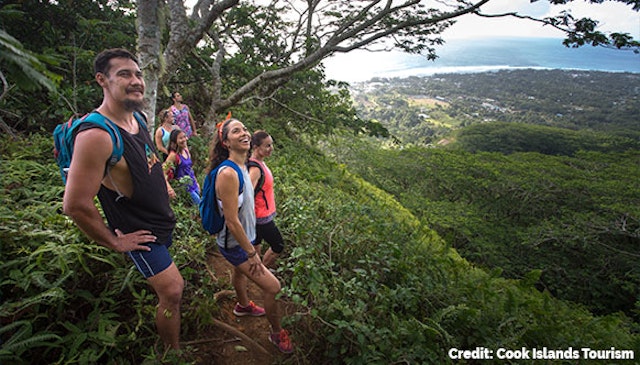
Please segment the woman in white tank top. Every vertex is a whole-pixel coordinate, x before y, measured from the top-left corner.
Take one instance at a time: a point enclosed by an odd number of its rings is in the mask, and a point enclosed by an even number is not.
[[[281,327],[279,311],[276,296],[281,289],[280,282],[263,264],[253,244],[255,239],[255,217],[253,187],[247,170],[246,163],[251,147],[251,135],[242,122],[230,117],[219,125],[209,156],[209,164],[207,174],[225,160],[229,160],[239,167],[244,179],[244,189],[240,198],[238,194],[240,189],[240,177],[234,168],[221,168],[215,180],[216,195],[225,217],[225,226],[218,235],[217,240],[219,252],[234,266],[232,281],[238,301],[233,311],[236,316],[266,316],[271,326],[269,340],[283,352],[289,353],[294,350],[287,331]],[[247,278],[260,287],[263,293],[263,309],[248,299]]]

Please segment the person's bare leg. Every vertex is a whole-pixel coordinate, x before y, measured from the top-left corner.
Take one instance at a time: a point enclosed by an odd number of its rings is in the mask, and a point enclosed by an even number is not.
[[[174,262],[169,267],[160,273],[152,277],[148,278],[148,281],[157,294],[159,302],[157,307],[156,318],[156,323],[158,334],[167,348],[180,349],[179,341],[181,321],[180,310],[180,305],[184,284],[184,280]]]
[[[278,304],[276,300],[276,296],[280,289],[280,284],[278,280],[267,270],[266,271],[265,276],[269,276],[273,278],[273,280],[269,280],[267,286],[263,288],[263,297],[265,313],[270,324],[273,332],[277,333],[280,332],[281,328],[280,320],[281,318]]]
[[[263,303],[267,318],[274,332],[279,332],[281,328],[280,321],[280,316],[278,304],[275,297],[281,288],[280,283],[274,275],[270,273],[268,269],[263,264],[263,269],[261,274],[256,274],[252,275],[249,271],[250,264],[246,262],[236,267],[236,271],[242,273],[245,278],[248,278],[257,284],[263,292]]]
[[[268,268],[274,269],[276,261],[279,255],[274,252],[271,248],[268,248],[264,255],[263,260],[264,265]]]
[[[247,307],[249,305],[249,301],[247,287],[248,283],[247,282],[247,278],[243,272],[236,267],[235,266],[232,276],[232,284],[236,292],[236,295],[238,299],[238,303],[243,307]]]

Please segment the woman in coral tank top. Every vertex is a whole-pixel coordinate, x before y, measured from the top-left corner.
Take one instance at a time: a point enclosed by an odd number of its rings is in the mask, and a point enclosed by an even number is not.
[[[252,137],[252,154],[248,164],[250,177],[254,187],[255,195],[256,229],[256,247],[261,244],[264,239],[270,246],[265,253],[263,257],[263,263],[268,268],[273,269],[277,258],[282,252],[284,248],[284,240],[279,230],[274,221],[276,214],[276,205],[274,195],[274,181],[272,173],[264,161],[265,158],[271,156],[273,149],[273,139],[267,132],[260,130],[254,133]]]

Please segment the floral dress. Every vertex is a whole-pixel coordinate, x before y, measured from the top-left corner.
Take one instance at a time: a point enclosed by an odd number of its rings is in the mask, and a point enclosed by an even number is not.
[[[174,123],[183,131],[184,131],[187,138],[190,138],[193,133],[190,122],[189,117],[189,111],[187,106],[183,104],[181,109],[176,108],[175,106],[171,106],[171,109],[174,116]]]

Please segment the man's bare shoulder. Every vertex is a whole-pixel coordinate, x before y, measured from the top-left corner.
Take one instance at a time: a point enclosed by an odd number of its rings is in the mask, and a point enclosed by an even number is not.
[[[113,149],[113,143],[108,132],[99,127],[94,127],[79,131],[75,138],[74,147],[74,157],[79,154],[81,156],[95,156],[96,158],[102,155],[109,156]]]
[[[110,143],[111,139],[109,132],[103,129],[98,126],[88,127],[81,129],[77,134],[75,139],[77,143],[82,140],[99,141],[103,139],[108,140]]]

